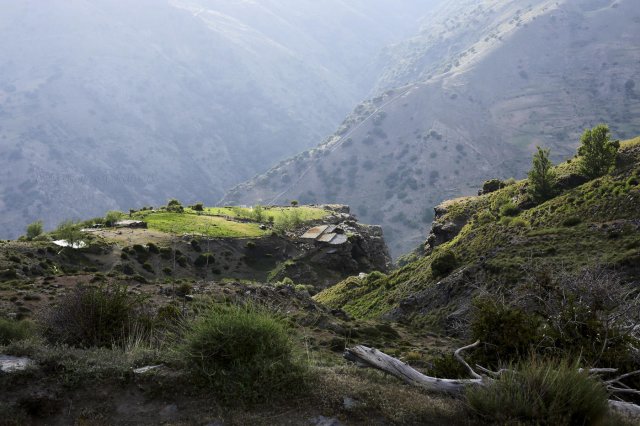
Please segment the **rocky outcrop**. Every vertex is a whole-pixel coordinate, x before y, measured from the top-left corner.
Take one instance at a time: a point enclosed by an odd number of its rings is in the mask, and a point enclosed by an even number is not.
[[[434,249],[440,245],[450,241],[456,237],[469,220],[469,218],[465,216],[456,217],[455,219],[447,219],[448,208],[448,204],[442,204],[434,208],[435,214],[430,233],[425,243],[425,252],[428,256]]]
[[[271,277],[271,281],[279,281],[287,277],[298,283],[313,284],[317,291],[335,284],[348,276],[364,272],[380,271],[385,273],[389,271],[392,264],[388,249],[383,236],[383,232],[380,226],[360,224],[355,217],[345,212],[349,211],[347,206],[342,206],[337,213],[322,221],[314,223],[299,230],[296,241],[300,255],[283,264]]]

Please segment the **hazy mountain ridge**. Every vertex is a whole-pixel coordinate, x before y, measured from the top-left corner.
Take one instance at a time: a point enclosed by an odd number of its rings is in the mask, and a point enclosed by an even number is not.
[[[208,0],[136,1],[87,0],[76,2],[22,2],[5,5],[0,20],[0,52],[6,60],[0,67],[0,162],[3,170],[0,191],[0,211],[4,217],[0,230],[2,237],[16,237],[27,222],[41,218],[51,227],[63,218],[85,216],[131,205],[164,203],[170,196],[178,196],[187,202],[217,200],[226,188],[268,167],[269,163],[305,149],[331,131],[354,102],[368,92],[376,76],[362,72],[364,62],[373,61],[381,46],[404,35],[411,26],[407,19],[426,7],[410,0],[401,3],[379,0],[373,9],[363,3],[336,1],[327,9],[309,2],[233,2]],[[323,9],[327,19],[313,19]],[[403,19],[406,27],[393,25]],[[405,13],[390,14],[391,8]]]
[[[299,199],[304,202],[340,202],[350,204],[366,221],[384,224],[386,237],[394,256],[418,246],[423,230],[430,224],[432,207],[457,194],[474,194],[482,180],[493,177],[522,176],[529,166],[530,153],[537,144],[550,147],[556,160],[572,155],[581,131],[600,122],[608,122],[617,138],[640,133],[639,124],[632,118],[640,113],[640,102],[635,90],[640,59],[639,6],[630,1],[531,2],[519,0],[500,7],[500,2],[482,2],[484,32],[453,25],[451,55],[416,69],[400,64],[397,77],[389,70],[378,83],[381,87],[410,77],[424,80],[390,91],[384,96],[358,108],[347,121],[359,116],[362,123],[344,127],[326,143],[229,192],[222,203],[281,202],[285,199]],[[451,19],[478,10],[466,8],[468,2],[458,2],[456,8],[448,4],[433,16],[448,12]],[[425,43],[426,58],[432,50],[441,51],[448,41]],[[407,63],[418,62],[420,55],[413,55]],[[433,69],[440,70],[428,79],[426,73]],[[609,30],[615,24],[616,32]]]

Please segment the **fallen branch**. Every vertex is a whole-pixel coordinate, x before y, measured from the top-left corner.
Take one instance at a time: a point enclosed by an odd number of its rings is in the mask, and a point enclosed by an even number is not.
[[[457,394],[462,392],[466,386],[475,385],[484,385],[486,381],[492,381],[488,377],[484,377],[476,374],[477,377],[473,379],[445,379],[428,376],[421,373],[411,367],[407,364],[376,349],[363,346],[357,346],[350,349],[346,349],[343,357],[350,361],[356,362],[359,366],[373,368],[388,373],[401,380],[412,385],[418,386],[430,391],[453,394]],[[460,351],[475,345],[475,344],[468,347],[462,348],[457,351],[458,357]],[[467,363],[467,367],[472,371]]]
[[[477,346],[480,342],[478,341],[470,345],[457,349],[454,353],[455,358],[464,365],[474,379],[445,379],[428,376],[414,369],[407,364],[376,349],[360,345],[346,349],[343,355],[345,359],[354,362],[359,366],[365,368],[373,368],[387,373],[409,384],[434,392],[450,394],[461,394],[467,386],[485,386],[495,381],[492,378],[478,374],[461,356],[461,352]],[[625,415],[636,417],[640,416],[640,405],[616,400],[608,400],[610,408]],[[624,389],[612,386],[613,383],[620,383],[619,380],[640,373],[632,372],[604,382],[611,393],[625,393],[640,394],[640,391],[628,388]],[[475,366],[482,372],[498,377],[507,370],[502,370],[495,372],[479,366]],[[616,372],[618,369],[590,369],[588,373],[599,374]]]

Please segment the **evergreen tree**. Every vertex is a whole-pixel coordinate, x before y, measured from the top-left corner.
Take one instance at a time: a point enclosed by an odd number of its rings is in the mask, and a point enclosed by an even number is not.
[[[537,151],[534,155],[532,161],[532,168],[528,174],[529,182],[528,191],[532,198],[537,202],[541,202],[550,198],[554,195],[555,189],[556,178],[552,163],[549,158],[550,150],[537,147]]]
[[[581,138],[581,145],[578,151],[580,158],[580,172],[591,179],[607,174],[615,164],[618,149],[620,145],[618,141],[610,141],[609,130],[607,125],[601,124],[591,129],[586,129]]]

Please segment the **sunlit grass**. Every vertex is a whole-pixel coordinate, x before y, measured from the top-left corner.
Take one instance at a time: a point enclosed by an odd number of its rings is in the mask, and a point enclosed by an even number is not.
[[[211,237],[226,237],[237,238],[260,237],[266,235],[267,231],[260,229],[259,224],[255,223],[244,223],[227,220],[219,216],[200,215],[185,213],[157,212],[146,215],[143,220],[148,224],[149,229],[176,234],[194,234],[203,235]]]
[[[321,219],[327,216],[328,212],[321,208],[305,206],[301,206],[297,207],[263,207],[263,215],[266,219],[271,216],[275,220],[277,220],[287,213],[295,209],[302,221],[307,221]],[[253,219],[253,208],[249,207],[205,207],[203,213],[207,215],[224,216],[239,218]],[[186,209],[187,212],[194,212],[190,209]]]

